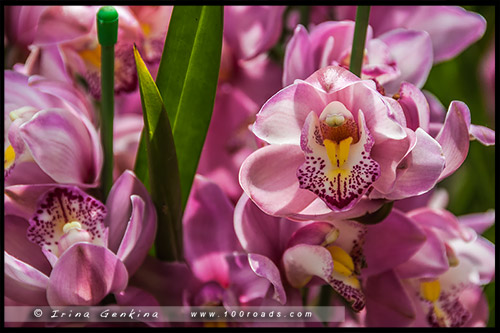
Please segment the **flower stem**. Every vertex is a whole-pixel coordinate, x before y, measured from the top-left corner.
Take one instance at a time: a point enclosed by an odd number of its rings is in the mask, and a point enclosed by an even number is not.
[[[118,13],[113,7],[105,6],[100,8],[97,14],[97,25],[98,39],[101,46],[101,112],[100,116],[101,124],[101,139],[104,155],[104,161],[101,176],[101,189],[105,200],[112,186],[113,180],[113,128],[114,106],[114,46],[117,40],[118,24]]]
[[[370,11],[370,6],[358,6],[357,8],[354,34],[350,62],[350,71],[359,77],[360,77],[361,73],[362,63],[364,55],[364,47],[365,43]]]

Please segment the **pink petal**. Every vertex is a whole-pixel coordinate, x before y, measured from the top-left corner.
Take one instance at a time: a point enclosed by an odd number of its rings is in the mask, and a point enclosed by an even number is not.
[[[401,282],[397,274],[393,271],[387,271],[385,272],[368,278],[365,286],[367,315],[366,318],[366,324],[369,326],[396,327],[409,326],[415,319],[415,308],[407,292]]]
[[[44,193],[56,186],[54,184],[50,185],[43,184],[43,185],[36,184],[34,185],[19,185],[9,186],[4,188],[4,216],[13,215],[21,217],[28,221],[33,215],[37,208],[38,201]]]
[[[411,83],[420,88],[424,85],[433,63],[432,42],[428,34],[424,31],[420,31],[400,29],[395,29],[380,36],[379,39],[388,45],[390,51],[396,62],[397,66],[402,75],[396,80],[385,84],[384,87],[388,93],[390,95],[397,91],[401,82],[405,81]]]
[[[10,255],[23,262],[37,269],[41,272],[48,276],[52,268],[51,266],[36,244],[34,244],[27,239],[26,234],[29,225],[27,219],[12,215],[6,215],[4,218],[4,233],[9,236],[4,238],[4,250]]]
[[[145,187],[136,177],[131,171],[125,171],[115,182],[108,196],[106,206],[108,211],[104,223],[109,229],[109,233],[108,248],[116,254],[124,237],[128,223],[132,216],[134,206],[131,197],[135,194],[144,201],[145,205],[143,218],[140,220],[142,232],[136,244],[138,253],[136,257],[143,257],[153,242],[156,231],[156,211],[153,203]],[[140,261],[131,261],[126,264],[128,268],[132,273],[140,265]]]
[[[410,259],[426,242],[426,235],[422,229],[412,220],[396,209],[394,209],[384,221],[375,225],[368,225],[365,241],[363,249],[365,255],[367,266],[363,271],[363,276],[368,276],[375,275],[394,268]]]
[[[315,70],[311,52],[311,47],[309,37],[306,28],[299,24],[295,29],[293,35],[286,46],[284,63],[283,80],[283,86],[287,86],[293,83],[295,79],[305,79]]]
[[[257,275],[266,279],[273,285],[274,289],[273,299],[277,300],[283,305],[287,302],[287,298],[282,282],[279,270],[275,263],[268,258],[264,256],[257,254],[249,253],[248,258],[249,264],[251,268],[255,273]]]
[[[35,160],[39,165],[41,169],[58,182],[63,183],[77,184],[83,186],[87,185],[96,186],[103,160],[101,147],[99,138],[94,128],[85,117],[79,116],[68,110],[56,109],[47,109],[39,112],[29,121],[23,124],[20,128],[21,135]]]
[[[271,48],[278,39],[281,33],[282,25],[282,15],[285,9],[285,6],[229,6],[224,8],[224,36],[228,41],[235,52],[238,58],[249,59]]]
[[[330,244],[336,240],[339,234],[339,229],[333,225],[329,223],[325,222],[313,222],[302,227],[293,233],[286,247],[292,247],[299,244],[304,244],[325,246]]]
[[[128,282],[128,273],[123,263],[111,251],[104,247],[86,243],[77,243],[72,246],[60,257],[51,274],[47,291],[47,298],[50,305],[94,305],[99,303],[105,296],[111,292],[115,293],[123,291],[126,287]]]
[[[407,261],[397,267],[396,270],[401,279],[414,278],[435,278],[445,272],[449,269],[449,265],[444,244],[435,233],[427,228],[423,228],[426,235],[427,240],[421,248]]]
[[[117,252],[116,253],[117,257],[124,263],[131,274],[131,270],[129,268],[130,263],[133,263],[133,266],[139,266],[151,247],[152,241],[147,243],[139,244],[138,242],[142,232],[142,224],[144,219],[145,207],[144,201],[138,195],[133,195],[130,197],[132,208],[132,212],[123,237]]]
[[[402,108],[406,119],[407,127],[415,131],[420,126],[424,131],[428,132],[429,127],[430,115],[429,105],[424,94],[418,88],[411,84],[406,82],[403,82],[400,87],[398,92],[399,96],[398,101]]]
[[[234,230],[242,247],[246,252],[263,255],[278,263],[290,237],[295,230],[302,225],[282,218],[272,216],[265,213],[249,199],[247,195],[243,194],[235,207],[234,218]]]
[[[48,276],[26,263],[4,252],[4,258],[5,262],[4,271],[4,284],[5,296],[6,296],[18,302],[33,305],[46,305],[47,303],[46,290],[49,283],[49,279]]]
[[[478,140],[481,143],[486,146],[490,146],[495,144],[495,131],[483,126],[482,126],[471,124],[470,127],[470,134],[473,138]]]
[[[123,292],[115,293],[116,300],[118,305],[123,306],[156,306],[154,307],[160,306],[158,302],[155,297],[151,294],[147,292],[142,289],[132,286],[128,286]]]
[[[461,225],[463,225],[473,229],[476,233],[481,234],[495,223],[495,210],[491,210],[484,213],[476,213],[459,216],[458,219]]]
[[[396,173],[397,173],[393,191],[385,196],[386,199],[395,200],[422,194],[433,188],[437,182],[445,166],[445,162],[440,145],[428,134],[419,127],[416,131],[416,143],[413,148],[398,165]]]
[[[198,175],[195,178],[183,218],[184,251],[187,262],[194,265],[197,260],[201,260],[205,257],[221,253],[228,253],[241,249],[234,230],[232,226],[234,207],[227,197],[222,191],[219,186],[204,177]]]
[[[319,115],[325,106],[321,92],[316,89],[312,86],[302,81],[298,82],[281,90],[267,101],[257,115],[257,117],[252,129],[255,135],[266,142],[273,144],[292,144],[299,145],[300,135],[305,119],[310,112],[314,111]]]
[[[51,6],[44,12],[40,18],[34,43],[40,45],[58,43],[69,41],[82,36],[90,32],[95,19],[95,11],[88,7],[80,6]]]
[[[465,103],[457,101],[452,101],[447,112],[445,121],[443,126],[437,135],[436,139],[442,147],[444,156],[446,161],[445,168],[442,173],[439,180],[446,178],[458,169],[465,159],[467,155],[469,147],[470,111]]]
[[[296,213],[308,206],[316,197],[312,192],[305,190],[299,188],[299,182],[296,176],[296,170],[304,161],[304,155],[302,151],[297,145],[272,145],[261,148],[250,155],[243,163],[240,170],[240,184],[247,195],[267,214],[284,216],[288,214]]]

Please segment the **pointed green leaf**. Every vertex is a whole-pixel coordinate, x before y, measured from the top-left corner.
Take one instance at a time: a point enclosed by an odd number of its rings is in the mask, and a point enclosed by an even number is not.
[[[144,120],[144,138],[146,142],[147,163],[148,167],[150,192],[158,214],[158,226],[155,247],[158,258],[165,260],[179,260],[182,256],[182,235],[181,204],[179,172],[174,142],[170,125],[160,94],[155,83],[135,46],[134,53],[137,69]],[[143,158],[144,150],[139,149],[139,159]]]
[[[156,82],[166,108],[172,129],[179,166],[182,200],[182,208],[186,204],[199,160],[212,114],[219,71],[222,42],[223,10],[222,6],[175,6],[170,20],[168,32]]]

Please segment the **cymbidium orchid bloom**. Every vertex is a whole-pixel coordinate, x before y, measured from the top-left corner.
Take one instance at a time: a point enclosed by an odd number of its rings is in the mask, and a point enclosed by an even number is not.
[[[474,12],[468,11],[463,8],[456,6],[371,6],[369,24],[373,27],[374,35],[377,37],[391,30],[401,28],[426,31],[431,36],[434,59],[434,63],[441,62],[453,58],[473,43],[482,37],[486,28],[486,21],[482,16]],[[335,16],[337,20],[355,19],[356,6],[335,6]]]
[[[232,223],[234,206],[218,185],[201,176],[196,175],[183,219],[184,245],[184,255],[186,263],[177,262],[169,263],[148,258],[132,279],[131,283],[155,295],[161,305],[168,306],[179,305],[194,306],[257,306],[265,304],[277,306],[288,301],[277,271],[266,271],[256,274],[252,268],[253,261],[243,250],[236,236]],[[298,295],[286,305],[300,305],[300,295]]]
[[[243,248],[247,251],[251,266],[256,274],[262,276],[274,276],[274,279],[281,279],[287,295],[293,297],[298,292],[297,288],[328,283],[335,291],[349,302],[355,311],[360,311],[365,306],[365,299],[361,286],[359,275],[363,264],[362,241],[365,231],[362,225],[354,222],[346,221],[335,225],[327,222],[310,222],[298,223],[282,218],[270,216],[261,211],[244,193],[235,208],[234,229]]]
[[[375,39],[372,35],[372,28],[368,27],[365,47],[365,51],[361,75],[361,79],[373,79],[385,93],[391,96],[396,93],[403,81],[411,83],[420,89],[426,80],[432,65],[432,46],[430,36],[424,31],[419,31],[403,29],[397,29],[389,31]],[[355,25],[353,21],[331,21],[322,23],[312,28],[309,35],[303,26],[299,25],[295,28],[294,33],[287,45],[284,64],[283,86],[292,84],[295,79],[305,79],[318,69],[331,65],[337,65],[349,68],[350,59]]]
[[[153,241],[156,230],[156,213],[152,202],[145,188],[131,171],[126,171],[116,182],[110,192],[106,205],[74,186],[42,185],[21,185],[6,187],[5,192],[5,228],[6,236],[5,253],[5,288],[6,296],[20,303],[34,305],[97,305],[108,293],[116,293],[118,298],[127,296],[118,294],[126,289],[129,277],[133,275],[144,259]]]
[[[424,95],[412,85],[403,83],[398,100],[380,94],[372,80],[361,80],[340,66],[329,66],[318,70],[305,81],[299,80],[275,94],[261,109],[253,126],[253,132],[261,139],[270,144],[256,151],[245,160],[240,170],[240,183],[243,189],[256,204],[268,214],[287,217],[296,220],[329,220],[353,218],[378,209],[385,201],[380,199],[397,200],[425,193],[435,186],[436,182],[450,175],[461,165],[468,151],[471,128],[469,110],[463,102],[452,101],[444,123],[434,139],[427,132],[428,128],[429,110]]]
[[[93,119],[93,115],[88,101],[81,93],[61,82],[48,80],[41,77],[28,77],[17,72],[6,70],[4,74],[5,81],[4,122],[4,178],[7,185],[56,182],[88,187],[97,185],[103,160],[99,137],[94,126],[89,119]]]
[[[429,202],[435,208],[423,207],[415,209],[403,214],[394,208],[393,213],[399,216],[399,224],[386,220],[374,226],[367,226],[365,245],[365,254],[367,266],[362,272],[367,299],[366,324],[370,326],[467,326],[484,325],[487,319],[487,304],[480,286],[494,279],[494,245],[477,234],[483,231],[494,222],[494,212],[466,215],[458,218],[439,206],[443,204]],[[401,225],[406,225],[412,228],[413,232],[409,229],[404,233],[397,232]],[[389,236],[389,232],[396,232],[399,237]],[[391,260],[386,259],[390,254]],[[433,196],[434,200],[439,196]]]
[[[100,99],[100,47],[97,36],[95,19],[99,6],[48,6],[39,14],[36,21],[27,25],[34,29],[31,52],[24,66],[17,66],[16,69],[29,75],[38,74],[50,78],[74,82],[80,77],[84,79],[92,96]],[[138,6],[132,9],[126,6],[115,7],[119,14],[119,20],[118,41],[115,47],[115,93],[131,92],[137,89],[137,79],[132,47],[134,43],[141,49],[146,61],[157,64],[160,59],[172,7],[162,6],[155,8]],[[29,17],[25,15],[18,15],[18,25],[22,26]],[[21,8],[22,13],[26,11]]]

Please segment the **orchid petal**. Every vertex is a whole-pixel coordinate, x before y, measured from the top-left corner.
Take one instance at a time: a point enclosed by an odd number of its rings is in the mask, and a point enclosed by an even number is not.
[[[426,242],[426,235],[422,229],[412,220],[394,208],[387,218],[383,221],[375,225],[368,225],[365,241],[363,249],[366,258],[367,268],[363,269],[363,276],[375,275],[394,268],[410,259]]]
[[[276,263],[280,261],[282,253],[286,248],[287,243],[294,231],[300,227],[300,224],[277,217],[266,214],[250,200],[248,196],[243,194],[235,207],[234,220],[234,230],[243,249],[248,253],[259,254],[268,257]]]
[[[300,135],[305,119],[311,111],[315,111],[319,115],[322,111],[325,105],[321,92],[309,84],[302,81],[297,81],[296,83],[281,90],[267,101],[257,115],[253,128],[254,134],[261,139],[271,144],[291,144],[300,145]]]
[[[90,184],[96,186],[103,160],[102,149],[96,131],[86,118],[63,109],[47,109],[39,112],[29,121],[20,126],[20,133],[35,160],[44,172],[58,182],[76,184],[83,186]]]
[[[109,193],[106,205],[108,211],[104,223],[109,229],[108,248],[113,252],[117,253],[124,238],[128,224],[127,221],[136,221],[133,217],[134,201],[130,198],[136,195],[142,199],[145,203],[143,216],[141,220],[141,232],[132,251],[133,255],[127,261],[127,268],[132,275],[140,265],[142,260],[149,250],[150,247],[153,242],[157,227],[156,218],[156,211],[153,203],[145,187],[136,177],[131,171],[125,171],[115,182]]]
[[[115,293],[115,297],[118,305],[123,306],[160,306],[158,302],[154,296],[148,292],[140,288],[132,286],[128,286],[125,290],[118,293]]]
[[[328,245],[334,242],[338,238],[339,234],[339,229],[333,225],[329,223],[325,222],[315,222],[306,225],[294,232],[289,241],[286,248],[292,247],[299,244],[304,244],[324,246]]]
[[[240,184],[247,195],[266,213],[272,215],[280,215],[293,214],[307,207],[317,196],[311,192],[299,188],[299,182],[296,176],[296,170],[305,160],[304,155],[299,146],[286,144],[288,145],[272,145],[266,146],[252,153],[243,163],[241,167],[239,176]]]
[[[104,247],[86,243],[77,243],[72,246],[61,256],[53,269],[51,274],[47,291],[47,298],[50,305],[94,305],[100,302],[108,293],[113,292],[115,293],[123,291],[126,287],[128,282],[128,273],[123,263],[111,251]]]
[[[439,180],[441,180],[452,174],[464,161],[467,155],[469,147],[470,111],[465,103],[457,101],[452,101],[447,112],[444,124],[436,137],[436,139],[442,147],[446,162],[445,168],[442,173]]]
[[[283,305],[287,302],[287,298],[282,282],[279,270],[275,263],[268,258],[262,255],[250,253],[248,257],[249,264],[251,268],[255,273],[257,275],[266,279],[273,285],[274,289],[273,299],[277,300]]]
[[[390,51],[396,62],[397,66],[401,73],[397,80],[392,81],[384,85],[386,92],[390,95],[397,91],[401,82],[405,81],[413,84],[420,89],[424,84],[427,78],[433,63],[432,41],[429,35],[424,31],[420,31],[401,29],[396,29],[379,36],[379,39],[389,46]]]
[[[495,131],[486,127],[472,124],[470,126],[470,134],[473,138],[477,140],[482,144],[486,146],[490,146],[495,144]]]
[[[184,250],[186,259],[189,263],[193,263],[207,255],[236,251],[241,249],[232,225],[234,209],[232,204],[227,197],[222,191],[219,186],[204,177],[197,175],[193,183],[191,194],[186,207],[183,219]]]
[[[406,82],[402,82],[398,92],[399,96],[398,101],[402,108],[405,114],[407,127],[415,131],[420,126],[424,131],[428,132],[430,119],[430,114],[429,105],[424,94],[415,86]]]
[[[6,215],[4,218],[4,233],[8,236],[4,238],[4,250],[10,255],[23,262],[37,269],[41,272],[48,276],[51,270],[51,266],[40,250],[38,246],[29,241],[26,237],[26,231],[29,225],[26,219],[12,215]]]
[[[293,35],[287,44],[285,52],[283,79],[283,86],[287,86],[293,83],[295,79],[304,79],[314,72],[314,69],[312,59],[312,55],[310,51],[311,46],[309,37],[306,28],[300,24],[294,29],[294,33]]]
[[[5,269],[4,277],[5,277],[4,285],[5,295],[6,296],[18,302],[34,305],[43,305],[47,304],[46,289],[49,282],[49,277],[30,265],[10,255],[4,251]]]
[[[408,326],[414,321],[416,315],[414,306],[399,278],[395,272],[390,270],[368,278],[365,286],[367,314],[366,319],[367,325],[372,326],[384,326],[382,327],[395,326],[399,327]]]
[[[458,219],[460,224],[473,229],[476,233],[481,234],[495,223],[495,211],[491,210],[484,213],[477,213],[459,216]]]
[[[138,244],[142,231],[142,225],[144,217],[145,205],[144,201],[138,195],[132,195],[130,198],[131,202],[132,212],[129,220],[121,243],[116,253],[117,257],[128,267],[128,262],[140,262],[144,259],[151,244],[149,241],[147,244]]]

